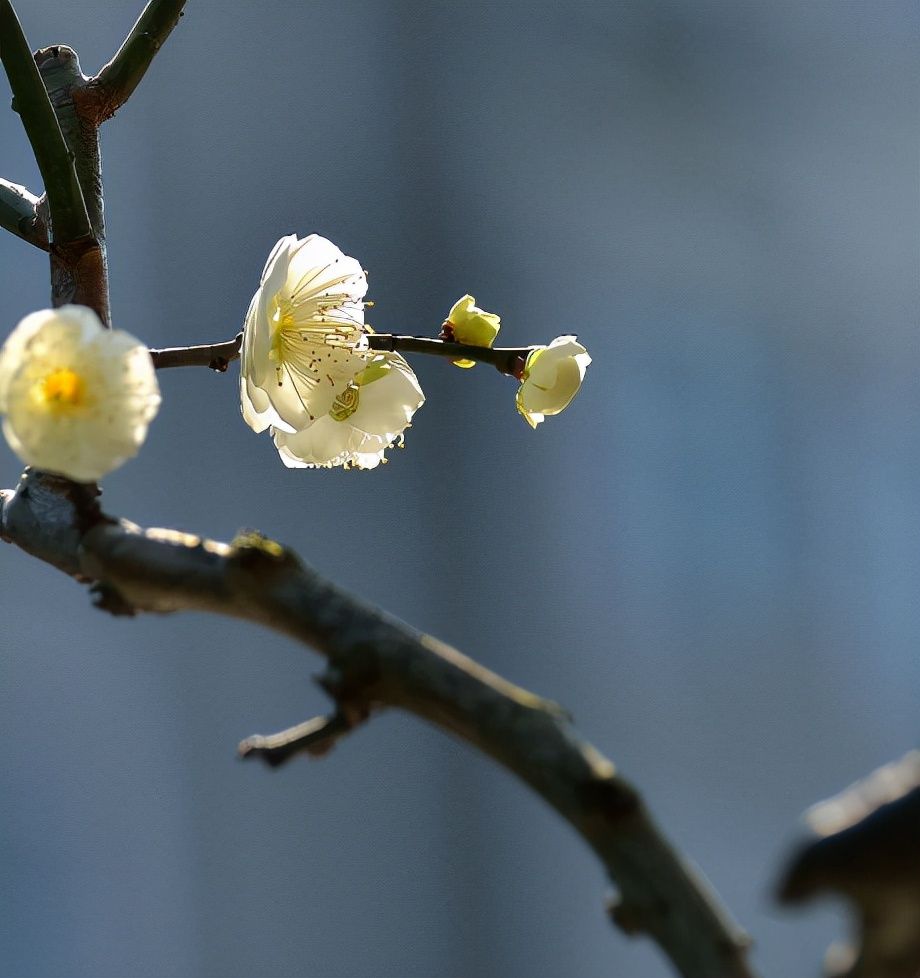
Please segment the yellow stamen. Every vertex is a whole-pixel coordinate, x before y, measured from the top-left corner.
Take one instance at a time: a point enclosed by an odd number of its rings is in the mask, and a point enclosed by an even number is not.
[[[38,398],[51,410],[66,410],[73,407],[77,407],[85,402],[85,385],[81,376],[69,368],[59,368],[46,376],[36,385]]]

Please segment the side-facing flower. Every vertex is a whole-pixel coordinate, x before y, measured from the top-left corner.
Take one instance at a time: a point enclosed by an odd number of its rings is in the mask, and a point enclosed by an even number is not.
[[[521,378],[522,382],[516,396],[517,409],[533,429],[548,416],[560,413],[572,400],[579,390],[591,358],[584,347],[576,341],[576,337],[570,335],[557,337],[547,346],[538,347],[528,354]]]
[[[314,234],[300,240],[294,234],[280,238],[270,254],[246,316],[241,354],[241,410],[246,423],[258,433],[270,427],[293,434],[325,415],[370,356],[366,349],[363,298],[367,290],[366,274],[356,259],[345,255],[330,240]]]
[[[3,432],[13,451],[27,464],[84,482],[96,481],[137,454],[161,401],[155,372],[147,347],[127,332],[106,329],[91,308],[66,304],[62,308],[37,311],[21,320],[0,351],[0,412],[4,413]]]
[[[273,429],[275,444],[285,465],[294,468],[336,467],[374,469],[384,460],[385,449],[402,442],[402,432],[408,427],[412,417],[424,402],[424,396],[414,373],[402,356],[396,353],[379,353],[352,380],[338,396],[327,413],[294,434]]]
[[[500,316],[481,309],[475,305],[475,297],[466,294],[454,304],[442,328],[442,338],[464,344],[491,348],[500,329]],[[452,361],[458,367],[467,368],[475,367],[475,361],[467,359],[460,359]]]

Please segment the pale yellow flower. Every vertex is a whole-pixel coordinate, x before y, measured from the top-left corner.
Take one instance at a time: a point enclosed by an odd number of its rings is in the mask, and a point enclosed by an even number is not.
[[[27,464],[85,482],[96,481],[136,454],[161,403],[155,371],[147,347],[127,332],[106,329],[93,311],[83,306],[66,305],[58,309],[41,310],[26,317],[17,326],[0,351],[0,412],[4,413],[3,432],[13,451]]]
[[[572,400],[579,390],[591,358],[584,347],[576,341],[575,336],[559,336],[547,346],[538,347],[529,353],[523,371],[521,385],[516,396],[517,409],[533,429],[548,416],[559,414]]]
[[[336,467],[371,469],[383,462],[386,449],[402,441],[402,432],[408,427],[413,415],[424,402],[424,397],[414,373],[401,355],[394,353],[378,353],[335,399],[328,413],[293,434],[273,428],[275,444],[285,465],[294,468]]]
[[[248,310],[243,333],[240,386],[242,417],[258,433],[271,426],[283,432],[296,433],[325,414],[370,357],[367,347],[363,297],[367,290],[366,276],[360,264],[322,236],[313,234],[301,240],[291,234],[279,240],[272,250]]]
[[[458,343],[491,348],[500,329],[500,318],[497,314],[488,312],[476,306],[474,297],[466,294],[454,304],[444,325],[448,338]],[[475,366],[475,361],[467,359],[460,359],[452,361],[458,367],[469,368]]]

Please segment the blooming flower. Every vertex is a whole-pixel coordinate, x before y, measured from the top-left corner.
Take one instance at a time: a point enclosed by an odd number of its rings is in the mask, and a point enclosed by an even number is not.
[[[454,304],[443,327],[442,337],[454,342],[491,348],[500,328],[500,318],[497,314],[484,311],[475,305],[475,297],[466,294]],[[467,368],[475,366],[475,361],[467,359],[452,360],[456,366]]]
[[[161,401],[155,371],[146,346],[126,332],[106,329],[91,308],[67,304],[60,308],[37,311],[21,320],[0,351],[0,411],[4,414],[3,433],[13,450],[25,463],[81,481],[96,481],[136,454]]]
[[[315,234],[301,240],[291,234],[275,244],[247,313],[241,356],[241,403],[244,420],[257,432],[269,427],[282,460],[289,468],[338,467],[374,468],[383,460],[386,449],[402,439],[402,433],[425,399],[412,370],[399,353],[376,353],[368,348],[363,299],[367,289],[366,275],[357,261],[343,254],[333,243]]]
[[[384,460],[385,449],[402,442],[402,433],[409,424],[413,415],[424,402],[424,397],[414,373],[402,356],[396,353],[379,353],[352,380],[338,396],[327,413],[293,434],[273,429],[275,444],[285,465],[294,468],[335,467],[373,469]]]
[[[570,403],[580,388],[587,367],[592,361],[585,348],[571,335],[557,337],[547,346],[538,347],[528,354],[522,374],[522,382],[516,396],[517,409],[533,429],[545,420],[545,416],[558,414]]]
[[[365,334],[363,298],[367,289],[366,276],[359,263],[326,239],[315,234],[302,239],[290,234],[277,242],[268,259],[246,317],[241,354],[241,410],[246,423],[258,433],[271,426],[292,435],[325,415],[370,357]]]

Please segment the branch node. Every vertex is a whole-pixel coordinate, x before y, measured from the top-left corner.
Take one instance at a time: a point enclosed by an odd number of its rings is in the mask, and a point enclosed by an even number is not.
[[[137,609],[121,595],[117,589],[105,582],[97,581],[90,586],[89,591],[92,603],[95,608],[108,613],[115,617],[134,617],[137,613]]]
[[[598,813],[606,823],[615,823],[635,816],[640,812],[641,802],[638,794],[633,787],[611,773],[609,777],[592,778],[581,786],[581,798],[586,809]]]
[[[297,556],[277,542],[265,536],[255,529],[245,528],[239,531],[231,542],[231,557],[240,566],[247,570],[268,569],[299,568],[301,564]]]
[[[646,932],[647,926],[639,909],[632,904],[625,902],[619,894],[614,894],[608,899],[606,908],[607,914],[611,921],[625,934],[632,937]]]

